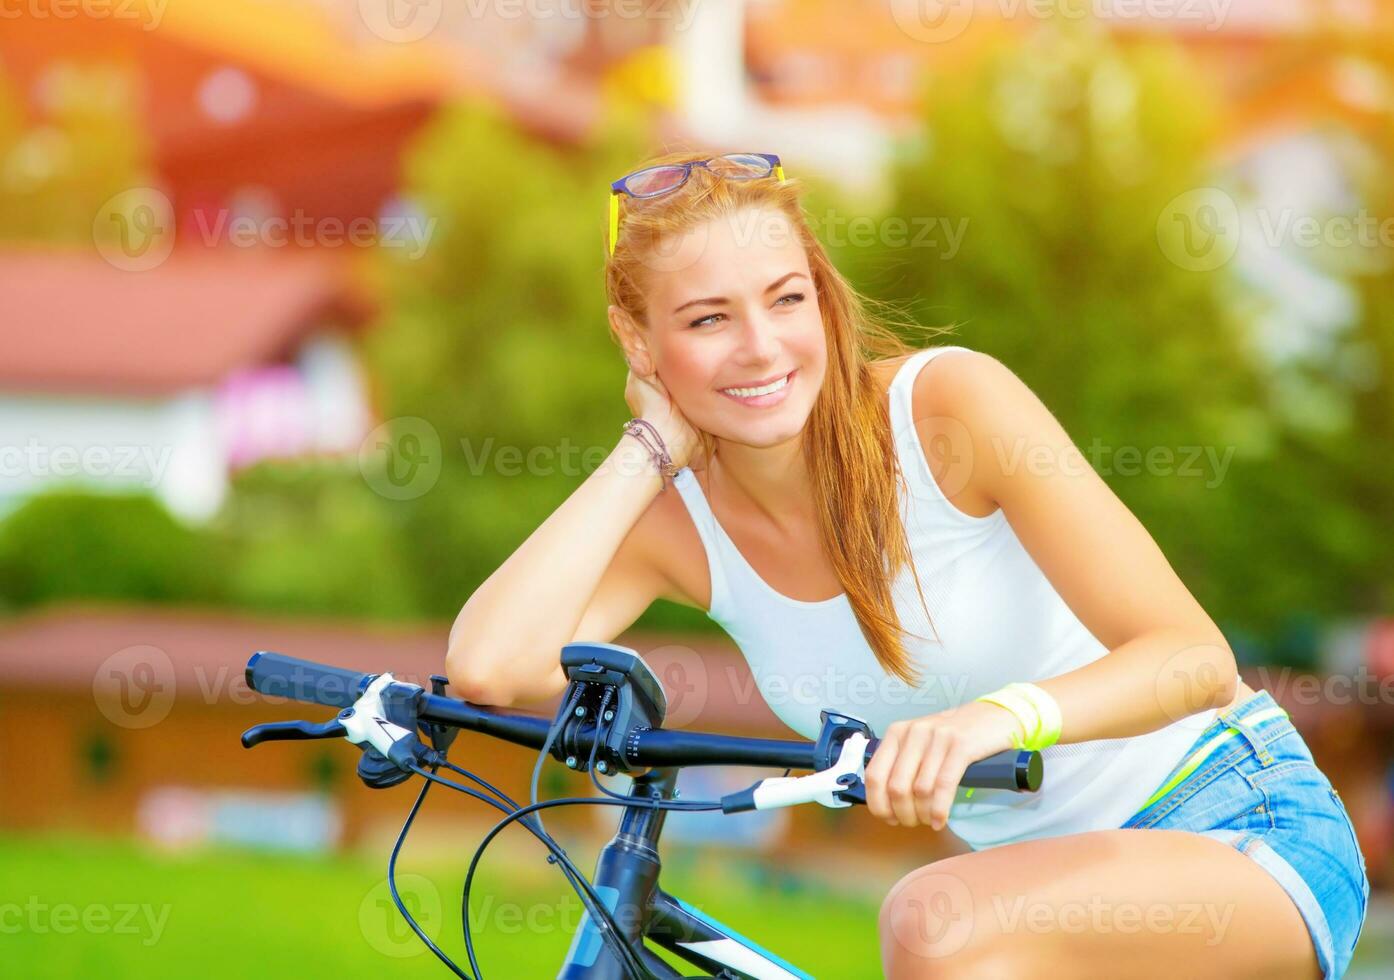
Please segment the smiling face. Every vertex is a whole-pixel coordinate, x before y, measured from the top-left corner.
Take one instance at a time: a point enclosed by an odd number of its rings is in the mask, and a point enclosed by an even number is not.
[[[660,245],[661,259],[650,263],[646,274],[647,330],[639,332],[640,357],[631,359],[638,374],[652,364],[675,403],[691,424],[719,438],[761,448],[785,442],[801,433],[823,382],[827,357],[824,328],[806,253],[786,215],[779,211],[747,209],[695,227]]]

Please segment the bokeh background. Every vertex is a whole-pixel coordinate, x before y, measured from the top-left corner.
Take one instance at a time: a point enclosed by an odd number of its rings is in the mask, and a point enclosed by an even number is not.
[[[603,459],[626,416],[623,363],[606,332],[602,275],[607,184],[651,152],[677,147],[776,152],[809,189],[808,214],[839,265],[864,292],[1005,361],[1037,391],[1231,639],[1246,677],[1289,709],[1351,811],[1375,888],[1352,976],[1394,976],[1394,752],[1394,2],[1348,0],[0,0],[0,734],[0,951],[7,976],[442,975],[390,906],[384,876],[388,848],[413,794],[363,789],[342,743],[239,748],[240,729],[263,719],[324,715],[251,695],[240,675],[258,648],[422,680],[442,668],[448,626],[464,600]],[[878,977],[875,909],[900,874],[959,848],[949,836],[890,829],[858,812],[815,811],[669,823],[665,884],[819,976]],[[699,613],[658,602],[623,639],[661,669],[680,726],[784,737],[729,641]],[[581,908],[538,849],[506,835],[486,860],[472,918],[485,973],[514,977],[554,973]],[[476,805],[436,794],[403,854],[403,892],[430,932],[461,958],[459,888],[468,856],[491,821]],[[531,768],[529,753],[462,737],[453,755],[519,793]],[[585,868],[614,821],[589,812],[548,818]],[[745,785],[759,773],[692,773],[688,798]],[[586,792],[568,771],[549,767],[543,793]]]

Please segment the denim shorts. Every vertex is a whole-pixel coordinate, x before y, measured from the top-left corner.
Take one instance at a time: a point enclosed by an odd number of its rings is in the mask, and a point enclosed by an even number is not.
[[[1182,772],[1187,759],[1215,739],[1228,733],[1191,773],[1128,820],[1123,827],[1187,830],[1220,840],[1254,860],[1279,883],[1295,903],[1310,932],[1324,978],[1339,978],[1346,972],[1364,921],[1370,889],[1365,862],[1346,809],[1328,778],[1315,765],[1307,744],[1267,691],[1260,691],[1217,717],[1198,738],[1162,786]]]

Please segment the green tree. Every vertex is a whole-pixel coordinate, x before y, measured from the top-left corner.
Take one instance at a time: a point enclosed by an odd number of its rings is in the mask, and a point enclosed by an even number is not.
[[[0,602],[17,609],[70,598],[139,602],[218,602],[223,596],[219,571],[224,555],[210,536],[175,521],[158,501],[148,496],[121,494],[103,495],[68,489],[54,489],[31,498],[0,522]]]
[[[301,461],[288,463],[266,462],[236,475],[228,504],[219,515],[214,528],[225,545],[224,577],[227,602],[243,608],[290,614],[333,614],[385,619],[413,619],[422,614],[411,569],[414,549],[394,510],[368,489],[354,463]]]
[[[616,108],[588,144],[567,148],[543,143],[521,132],[499,108],[469,101],[444,111],[413,148],[406,165],[407,192],[437,227],[425,257],[412,264],[389,262],[385,277],[391,296],[390,310],[367,340],[367,358],[381,384],[381,405],[388,419],[423,419],[441,443],[439,477],[428,492],[389,503],[412,548],[414,580],[424,611],[453,617],[464,601],[582,481],[617,441],[627,411],[623,396],[625,365],[608,332],[602,277],[608,183],[642,154],[641,122]],[[662,602],[644,622],[704,626],[701,615]]]
[[[1271,409],[1266,379],[1250,353],[1246,326],[1225,271],[1198,268],[1170,249],[1164,217],[1178,197],[1223,179],[1207,163],[1218,136],[1214,100],[1179,48],[1167,42],[1121,42],[1087,24],[1054,24],[988,47],[976,62],[925,88],[923,139],[905,144],[893,172],[891,215],[964,224],[957,251],[878,247],[858,250],[847,259],[869,291],[912,304],[925,320],[959,322],[961,342],[999,357],[1041,396],[1114,490],[1148,527],[1182,578],[1212,615],[1229,628],[1271,633],[1292,610],[1348,610],[1350,574],[1337,553],[1351,531],[1340,508],[1323,508],[1322,481],[1285,453],[1281,417]],[[1186,466],[1186,447],[1210,452]]]

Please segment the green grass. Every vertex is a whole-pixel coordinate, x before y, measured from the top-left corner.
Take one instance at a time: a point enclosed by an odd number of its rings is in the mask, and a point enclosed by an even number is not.
[[[32,978],[104,977],[199,978],[439,977],[450,976],[401,922],[386,891],[386,853],[372,861],[357,856],[301,857],[223,850],[177,855],[154,853],[134,844],[74,838],[0,837],[0,951],[5,976]],[[779,955],[822,977],[879,977],[875,905],[764,877],[734,874],[731,868],[678,859],[665,866],[664,886]],[[538,860],[514,871],[492,851],[474,891],[472,922],[483,975],[504,980],[555,976],[582,908],[557,871]],[[418,846],[399,867],[399,889],[427,930],[460,965],[467,966],[460,934],[459,896],[465,868],[458,857],[423,876],[431,854]]]
[[[220,980],[224,978],[449,977],[401,922],[388,897],[384,876],[387,850],[372,859],[351,855],[315,858],[226,850],[170,855],[151,852],[135,844],[72,837],[0,837],[0,976],[39,979],[80,977]],[[811,974],[849,980],[880,977],[875,902],[842,896],[758,864],[739,864],[672,848],[663,876],[665,887]],[[529,850],[520,858],[502,851],[483,862],[473,898],[472,920],[482,972],[494,980],[555,977],[581,908],[556,871]],[[460,935],[459,894],[465,869],[458,856],[426,875],[420,874],[449,845],[438,841],[404,855],[398,888],[427,930],[463,966],[467,965]],[[1385,976],[1394,937],[1394,907],[1375,902],[1350,976]]]

